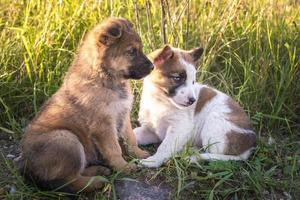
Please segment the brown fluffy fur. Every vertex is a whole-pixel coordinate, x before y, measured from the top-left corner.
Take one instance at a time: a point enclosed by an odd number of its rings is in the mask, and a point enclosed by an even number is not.
[[[18,164],[25,176],[35,181],[40,185],[52,188],[64,184],[69,183],[67,191],[77,192],[88,186],[83,190],[87,192],[97,189],[103,185],[102,181],[95,179],[87,186],[92,177],[98,175],[108,175],[111,170],[100,165],[106,165],[116,170],[122,170],[129,172],[137,167],[133,164],[129,164],[123,159],[118,137],[123,137],[128,144],[129,150],[139,158],[146,158],[149,154],[145,151],[139,149],[131,127],[130,118],[131,103],[133,99],[128,81],[129,78],[139,79],[149,74],[153,66],[143,53],[141,40],[137,33],[133,31],[131,23],[121,18],[110,18],[92,29],[85,37],[60,89],[43,105],[40,112],[28,126],[21,142],[22,153]]]

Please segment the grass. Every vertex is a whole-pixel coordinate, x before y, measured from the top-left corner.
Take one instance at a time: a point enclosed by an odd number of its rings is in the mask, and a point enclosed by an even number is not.
[[[279,0],[275,1],[261,0],[234,0],[230,1],[220,0],[186,0],[182,1],[160,0],[124,0],[107,1],[77,0],[73,1],[11,0],[1,0],[0,5],[0,131],[12,137],[17,141],[21,138],[24,127],[36,113],[43,102],[57,90],[83,36],[92,26],[109,16],[122,16],[132,21],[142,38],[146,54],[162,46],[165,41],[177,47],[189,49],[200,45],[206,49],[198,70],[198,81],[207,83],[231,95],[241,103],[250,116],[258,136],[258,146],[251,159],[246,162],[201,162],[197,165],[190,165],[184,160],[184,156],[189,153],[189,148],[157,170],[144,170],[130,177],[146,180],[151,183],[163,180],[174,188],[174,198],[209,199],[286,199],[300,197],[300,148],[299,142],[300,120],[300,3],[296,0]],[[34,187],[26,185],[17,173],[9,160],[2,159],[0,174],[8,173],[14,179],[0,180],[0,186],[15,184],[17,188],[17,194],[0,193],[0,198],[9,199],[51,199],[64,198],[62,193],[41,191]],[[93,196],[97,199],[115,198],[113,181],[125,176],[121,174],[115,174],[108,178],[108,185]],[[134,121],[137,117],[141,81],[133,81],[132,85],[137,98],[131,114]],[[274,144],[268,144],[268,138],[273,138]]]

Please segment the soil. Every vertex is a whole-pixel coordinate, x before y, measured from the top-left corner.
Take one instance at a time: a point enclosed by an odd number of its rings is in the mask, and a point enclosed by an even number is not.
[[[13,176],[13,172],[14,170],[12,169],[13,165],[13,160],[19,156],[20,152],[18,145],[18,141],[14,140],[12,136],[10,136],[6,133],[0,132],[0,195],[8,191],[13,192],[13,191],[15,187],[15,177]]]

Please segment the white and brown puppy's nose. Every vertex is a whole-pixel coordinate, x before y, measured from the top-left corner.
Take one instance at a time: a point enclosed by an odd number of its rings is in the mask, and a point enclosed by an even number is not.
[[[197,100],[193,97],[189,97],[188,102],[189,105],[191,105]]]

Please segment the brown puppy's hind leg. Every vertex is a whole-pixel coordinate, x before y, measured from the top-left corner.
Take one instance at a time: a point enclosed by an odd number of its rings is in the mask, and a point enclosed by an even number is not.
[[[81,175],[81,172],[84,171],[85,163],[85,159],[84,148],[76,136],[71,132],[67,130],[55,130],[44,134],[31,134],[24,137],[22,144],[21,168],[23,168],[27,177],[32,177],[32,180],[38,183],[42,188],[51,189],[69,192],[77,192],[82,190],[85,191],[91,191],[99,188],[104,184],[98,179],[91,176],[93,175]],[[104,171],[103,169],[98,167],[96,171]],[[92,168],[88,171],[93,171]],[[84,189],[85,185],[88,187]]]

